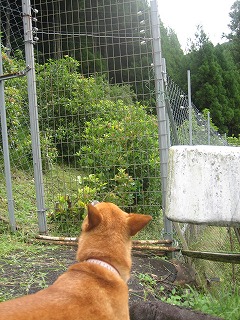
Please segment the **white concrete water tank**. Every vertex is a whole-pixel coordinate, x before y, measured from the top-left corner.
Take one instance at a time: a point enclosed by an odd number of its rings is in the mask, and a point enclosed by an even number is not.
[[[167,218],[174,221],[222,226],[240,226],[240,147],[216,146],[202,146],[174,146],[169,149],[169,155],[168,178],[166,198],[166,214]]]

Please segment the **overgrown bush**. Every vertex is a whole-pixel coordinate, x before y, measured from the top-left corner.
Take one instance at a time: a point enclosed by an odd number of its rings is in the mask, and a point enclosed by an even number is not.
[[[137,103],[130,106],[126,105],[120,99],[116,102],[109,102],[103,106],[99,116],[86,123],[82,138],[82,145],[78,154],[80,167],[86,172],[100,174],[104,175],[106,181],[113,179],[117,168],[124,169],[132,177],[138,186],[133,203],[129,203],[129,206],[136,205],[149,205],[149,213],[157,214],[156,206],[160,209],[161,198],[160,191],[160,172],[158,147],[157,124],[156,117],[152,115],[147,114],[145,107]]]
[[[6,108],[6,112],[8,136],[10,158],[13,166],[26,170],[32,167],[32,149],[30,127],[29,108],[27,90],[27,79],[24,75],[23,77],[12,78],[5,82],[4,89],[4,93]],[[53,144],[53,138],[50,131],[47,128],[45,132],[40,132],[40,136],[43,166],[46,170],[55,160],[58,152]],[[20,51],[15,53],[15,58],[9,58],[3,51],[2,56],[4,73],[12,73],[24,70],[25,66],[25,62]],[[2,138],[0,134],[0,145],[2,145]]]
[[[103,76],[91,77],[87,78],[83,76],[78,72],[79,62],[68,56],[58,60],[51,60],[43,65],[36,66],[37,74],[37,87],[39,107],[39,117],[41,125],[41,130],[45,131],[47,129],[53,131],[54,140],[60,156],[67,161],[73,161],[76,151],[78,151],[81,145],[81,134],[84,130],[86,122],[94,118],[100,113],[104,112],[104,105],[109,103],[109,101],[115,101],[120,94],[124,102],[128,104],[132,102],[134,95],[131,91],[129,86],[119,86],[121,85],[110,86]]]
[[[148,108],[135,101],[136,97],[129,85],[110,85],[103,76],[98,76],[86,78],[79,73],[79,62],[67,56],[62,59],[56,60],[51,60],[43,65],[36,65],[37,77],[37,89],[39,109],[39,121],[43,168],[47,171],[57,159],[69,165],[79,163],[84,188],[79,186],[77,194],[68,196],[60,196],[59,204],[55,211],[55,219],[59,216],[63,217],[65,213],[82,217],[82,205],[79,205],[79,200],[86,204],[92,196],[114,202],[127,210],[134,209],[142,212],[142,208],[148,206],[148,213],[155,215],[159,214],[161,201],[157,123],[156,116],[148,113]],[[6,82],[6,98],[8,117],[8,128],[10,135],[11,155],[15,165],[20,164],[21,168],[26,169],[32,166],[32,158],[26,76]],[[10,59],[5,55],[5,72],[19,71],[25,67],[22,59]],[[94,178],[95,188],[90,178]],[[72,203],[70,207],[68,201]]]
[[[31,140],[30,133],[28,125],[28,121],[29,115],[28,116],[27,82],[26,77],[22,77],[18,78],[14,78],[10,79],[4,83],[4,93],[6,109],[6,113],[7,125],[9,148],[10,156],[12,164],[18,168],[26,169],[30,167],[32,163],[31,148]],[[17,58],[10,58],[5,54],[3,49],[2,55],[3,61],[3,72],[9,74],[21,71],[25,68],[25,64],[21,57]],[[2,138],[0,134],[0,145],[2,145]]]
[[[158,145],[157,124],[156,116],[148,114],[148,109],[135,101],[136,97],[129,86],[111,85],[101,76],[85,78],[78,72],[79,62],[67,56],[56,61],[52,60],[45,64],[37,67],[38,91],[41,128],[43,132],[48,128],[48,132],[56,146],[60,159],[70,164],[78,162],[81,171],[87,177],[93,174],[97,176],[103,184],[107,183],[103,194],[108,194],[108,198],[112,191],[112,182],[119,170],[123,170],[127,175],[132,177],[135,186],[137,186],[129,198],[128,208],[138,205],[138,207],[149,205],[149,213],[156,214],[160,209],[161,198],[160,189],[160,175]],[[122,199],[130,192],[122,193]],[[114,195],[111,199],[117,200]]]

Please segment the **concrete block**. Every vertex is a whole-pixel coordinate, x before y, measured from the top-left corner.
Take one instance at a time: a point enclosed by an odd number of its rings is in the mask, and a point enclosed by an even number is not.
[[[166,216],[173,221],[222,226],[239,226],[240,222],[240,147],[216,146],[174,146],[169,149],[169,156],[168,177],[166,201]]]

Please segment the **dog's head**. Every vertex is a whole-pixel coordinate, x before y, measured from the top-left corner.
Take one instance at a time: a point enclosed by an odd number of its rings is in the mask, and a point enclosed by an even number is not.
[[[82,225],[82,232],[79,239],[79,243],[77,255],[77,259],[80,261],[93,258],[101,259],[114,265],[120,271],[125,269],[124,273],[129,274],[131,263],[130,250],[131,252],[131,236],[133,236],[148,224],[152,217],[147,215],[131,213],[129,214],[123,211],[117,206],[111,203],[102,202],[95,205],[89,204],[88,207],[88,213]],[[129,278],[125,274],[122,278]]]
[[[113,230],[115,226],[117,232],[123,232],[123,228],[127,236],[133,236],[139,231],[147,225],[147,224],[152,218],[151,216],[147,215],[131,213],[129,214],[123,211],[117,206],[112,203],[104,203],[106,202],[99,203],[99,202],[92,204],[88,204],[88,213],[86,218],[83,223],[82,227],[82,231],[86,232],[99,227],[99,229],[105,229],[108,233],[109,229]]]

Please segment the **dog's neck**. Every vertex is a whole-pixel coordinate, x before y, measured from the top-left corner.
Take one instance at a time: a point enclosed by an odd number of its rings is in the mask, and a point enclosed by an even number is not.
[[[97,259],[87,259],[86,262],[93,263],[101,266],[107,269],[117,275],[120,276],[120,275],[117,269],[115,268],[111,265],[101,260]]]

